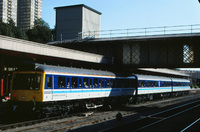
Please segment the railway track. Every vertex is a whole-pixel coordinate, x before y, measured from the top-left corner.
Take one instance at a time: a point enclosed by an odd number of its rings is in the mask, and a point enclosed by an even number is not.
[[[178,123],[174,124],[176,125],[176,128],[166,128],[166,127],[170,126],[165,124],[169,123],[171,119],[172,120],[177,120],[177,119],[173,119],[179,115],[178,120],[183,119],[184,118],[179,116],[184,114],[192,112],[190,111],[198,110],[199,112],[200,108],[200,101],[198,100],[196,101],[195,101],[185,104],[172,108],[159,112],[141,117],[141,118],[130,122],[117,127],[105,129],[103,132],[112,131],[131,131],[138,132],[157,131],[181,131],[183,124],[182,125],[182,126],[178,126]],[[182,130],[182,132],[188,129],[193,123],[191,125]],[[194,123],[200,121],[200,118],[198,118]],[[161,126],[164,124],[165,126]],[[168,119],[169,121],[167,121]]]
[[[43,119],[18,123],[7,125],[0,125],[0,131],[3,130],[11,132],[32,131],[44,131],[48,132],[59,131],[69,131],[67,130],[74,131],[89,131],[93,130],[98,131],[125,131],[126,127],[127,131],[132,130],[142,131],[161,122],[166,118],[169,117],[167,113],[175,114],[180,111],[185,107],[186,108],[199,103],[200,102],[196,101],[192,105],[190,100],[197,100],[199,96],[194,97],[192,96],[183,97],[175,98],[168,100],[162,100],[154,102],[155,101],[144,104],[130,106],[111,111],[99,111],[83,113],[78,113],[70,115],[59,117],[54,117]],[[123,117],[121,121],[116,121],[116,114],[120,112]],[[180,106],[175,108],[174,105],[176,101],[180,103]],[[136,126],[135,123],[142,124],[144,125],[139,125],[135,128],[129,126]],[[170,107],[164,108],[169,105],[171,105]],[[145,126],[144,121],[147,122]],[[166,115],[165,118],[162,114]],[[184,103],[187,102],[187,105]],[[154,122],[152,125],[152,121]],[[92,116],[85,116],[90,115]]]

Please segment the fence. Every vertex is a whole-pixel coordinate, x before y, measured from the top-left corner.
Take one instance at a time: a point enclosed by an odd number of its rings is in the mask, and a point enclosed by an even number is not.
[[[187,25],[171,26],[157,27],[139,28],[125,29],[107,30],[95,31],[81,32],[78,34],[78,38],[80,39],[84,39],[101,38],[115,38],[128,37],[145,36],[165,35],[174,34],[181,34],[196,33],[200,32],[200,24],[196,24],[194,25]]]

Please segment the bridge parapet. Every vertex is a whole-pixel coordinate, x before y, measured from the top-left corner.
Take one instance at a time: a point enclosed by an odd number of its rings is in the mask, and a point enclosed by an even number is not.
[[[144,36],[142,37],[147,36],[167,35],[178,34],[187,34],[191,33],[191,34],[195,33],[199,33],[200,31],[200,24],[197,24],[193,25],[185,25],[169,26],[155,27],[139,28],[123,29],[107,30],[95,31],[81,32],[78,34],[78,38],[80,41],[86,39],[97,39],[114,38],[133,37]]]

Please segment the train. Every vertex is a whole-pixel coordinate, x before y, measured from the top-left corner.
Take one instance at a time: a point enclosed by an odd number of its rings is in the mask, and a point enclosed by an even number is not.
[[[10,91],[11,95],[10,103],[13,111],[18,111],[22,110],[24,111],[31,112],[40,113],[40,115],[49,115],[54,113],[61,114],[65,114],[73,109],[78,108],[82,108],[91,109],[106,106],[108,106],[113,103],[117,104],[136,101],[137,102],[141,102],[145,100],[151,100],[157,96],[162,97],[176,96],[182,94],[187,94],[190,89],[190,81],[187,79],[173,78],[157,76],[143,75],[136,74],[132,74],[128,76],[122,76],[113,72],[97,70],[78,68],[56,66],[40,64],[34,64],[34,68],[30,70],[21,70],[13,72],[11,87]]]

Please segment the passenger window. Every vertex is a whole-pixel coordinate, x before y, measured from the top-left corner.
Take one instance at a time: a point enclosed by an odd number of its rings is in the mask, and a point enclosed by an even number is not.
[[[58,86],[59,88],[63,88],[66,87],[66,82],[65,77],[58,77]]]
[[[93,87],[96,88],[98,87],[98,80],[99,79],[95,78],[93,80]]]
[[[88,78],[84,78],[83,81],[83,86],[84,88],[88,88],[90,86],[88,85],[89,79]]]
[[[102,86],[102,79],[97,80],[100,82],[98,82],[99,84],[100,89]]]
[[[89,79],[89,85],[90,83],[89,87],[92,88],[93,88],[93,79]]]
[[[67,88],[71,88],[70,78],[67,78]]]
[[[105,79],[106,84],[106,88],[107,86],[109,89],[110,85],[110,80],[108,78],[106,81]]]
[[[78,78],[76,77],[72,77],[72,88],[78,88]]]
[[[141,81],[141,87],[144,87],[145,86],[143,81]]]
[[[158,87],[158,82],[155,82],[155,87]]]
[[[79,78],[79,86],[78,84],[79,88],[82,88],[82,78]]]
[[[104,87],[105,87],[105,79],[102,79],[102,81],[101,86]]]

